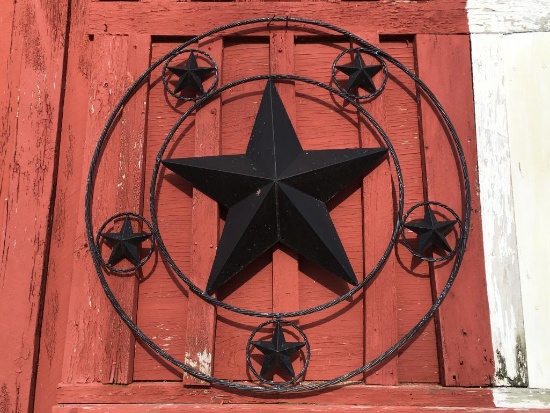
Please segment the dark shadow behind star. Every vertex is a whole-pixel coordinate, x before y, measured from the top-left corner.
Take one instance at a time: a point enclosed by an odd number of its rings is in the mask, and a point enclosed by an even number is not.
[[[387,148],[303,151],[301,145],[274,84],[271,79],[267,83],[245,155],[227,155],[195,158],[169,159],[162,161],[165,166],[191,183],[194,187],[228,208],[226,223],[222,233],[206,290],[210,294],[261,255],[279,242],[286,245],[304,257],[312,261],[353,285],[357,285],[356,277],[325,204],[344,188],[373,169],[385,156]]]
[[[140,262],[139,249],[140,245],[146,240],[150,238],[151,234],[142,232],[134,233],[132,227],[130,217],[126,216],[121,229],[118,233],[101,233],[101,237],[103,237],[108,245],[112,248],[111,254],[107,263],[112,266],[116,265],[125,258],[136,267]]]
[[[447,234],[451,232],[457,221],[456,220],[448,221],[438,221],[429,205],[425,207],[424,219],[420,220],[415,220],[403,226],[418,234],[418,244],[415,252],[420,255],[421,255],[432,247],[437,247],[450,253],[452,250],[446,239]]]
[[[262,365],[260,376],[267,380],[277,371],[282,371],[284,375],[292,379],[296,376],[295,372],[292,365],[292,356],[300,350],[306,344],[303,342],[287,342],[285,338],[280,324],[276,323],[271,341],[252,341],[252,345],[262,352],[265,356]]]

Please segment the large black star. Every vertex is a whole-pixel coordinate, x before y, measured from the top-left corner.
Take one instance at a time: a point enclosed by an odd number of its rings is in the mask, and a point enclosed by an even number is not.
[[[357,286],[357,280],[331,219],[325,204],[346,186],[374,168],[387,152],[386,148],[368,149],[350,149],[303,151],[299,141],[274,84],[271,79],[267,83],[251,135],[246,154],[163,160],[164,165],[185,179],[202,192],[228,208],[227,217],[206,289],[209,295],[262,254],[279,242],[352,284]]]
[[[439,221],[439,223],[429,205],[425,206],[425,214],[423,220],[416,220],[404,225],[407,228],[419,235],[418,240],[418,244],[416,250],[416,254],[422,254],[432,246],[436,246],[451,253],[452,250],[446,240],[446,236],[453,228],[457,221],[456,220],[448,221]]]
[[[291,358],[301,348],[306,344],[302,342],[286,342],[280,323],[276,322],[272,340],[270,341],[252,341],[252,344],[265,355],[262,365],[260,376],[265,379],[267,379],[268,375],[273,372],[278,368],[282,370],[292,378],[296,376],[292,365]]]
[[[122,259],[126,258],[135,266],[139,265],[140,262],[139,251],[138,247],[146,240],[151,237],[151,234],[142,232],[134,233],[132,227],[130,217],[126,216],[120,232],[116,233],[101,233],[101,235],[112,249],[108,262],[109,265],[113,266],[119,263]]]
[[[383,65],[366,65],[361,56],[360,52],[356,52],[353,63],[345,65],[338,65],[336,68],[349,76],[348,81],[346,86],[346,90],[348,93],[361,87],[371,93],[375,93],[377,89],[372,78],[383,69]]]
[[[177,84],[174,90],[174,94],[180,92],[187,87],[191,87],[194,91],[200,95],[204,94],[204,90],[202,82],[215,68],[213,67],[198,67],[196,58],[193,52],[191,52],[189,58],[183,66],[169,66],[168,69],[173,73],[179,77]]]

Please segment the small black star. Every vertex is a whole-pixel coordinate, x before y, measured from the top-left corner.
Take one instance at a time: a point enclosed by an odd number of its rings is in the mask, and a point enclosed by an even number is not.
[[[370,172],[386,154],[387,148],[369,148],[304,151],[271,78],[267,83],[247,149],[244,155],[229,155],[163,160],[163,164],[189,182],[196,188],[228,209],[227,219],[221,237],[206,290],[209,295],[272,247],[280,242],[349,283],[357,286],[357,280],[326,206],[327,202],[348,185]]]
[[[276,321],[274,333],[271,341],[253,341],[252,344],[265,355],[262,365],[260,376],[265,379],[271,373],[275,371],[275,369],[279,368],[292,378],[296,376],[292,365],[291,358],[301,348],[306,344],[302,342],[286,342],[280,323]]]
[[[416,220],[404,225],[407,228],[419,235],[416,251],[417,255],[423,253],[433,245],[449,252],[453,251],[446,240],[446,235],[450,232],[457,221],[437,221],[429,205],[425,206],[425,214],[423,220]]]
[[[345,65],[336,66],[337,69],[349,76],[349,78],[346,86],[346,90],[349,94],[350,91],[357,90],[359,86],[371,93],[375,93],[377,89],[372,78],[383,69],[383,65],[374,65],[366,66],[361,56],[360,52],[356,52],[353,63]]]
[[[198,67],[196,58],[193,52],[191,52],[189,57],[183,67],[173,66],[169,66],[168,69],[173,73],[179,77],[177,84],[174,90],[174,94],[180,92],[187,87],[191,87],[196,93],[200,95],[204,94],[204,90],[202,82],[215,68],[213,67]]]
[[[140,261],[138,246],[152,235],[144,232],[134,233],[132,227],[130,217],[126,216],[120,232],[116,233],[101,233],[101,235],[106,241],[108,245],[112,247],[112,251],[107,264],[113,266],[115,265],[125,258],[135,266],[139,265]]]

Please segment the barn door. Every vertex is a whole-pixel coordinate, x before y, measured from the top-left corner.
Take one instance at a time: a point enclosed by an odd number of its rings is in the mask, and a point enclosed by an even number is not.
[[[188,3],[159,0],[138,2],[93,2],[73,5],[73,24],[69,54],[54,229],[45,306],[35,407],[40,411],[141,411],[149,404],[159,404],[162,411],[186,411],[180,402],[222,411],[224,403],[254,403],[291,402],[329,404],[465,406],[484,403],[489,393],[445,388],[489,385],[492,367],[477,195],[474,190],[469,228],[460,226],[468,220],[463,161],[469,166],[470,181],[475,183],[475,144],[468,36],[454,34],[463,30],[460,22],[448,23],[459,12],[438,1],[394,5],[371,2],[313,3]],[[325,203],[358,284],[368,279],[359,290],[315,259],[281,243],[255,255],[244,268],[206,292],[225,227],[231,225],[232,213],[160,161],[245,154],[257,123],[271,116],[288,120],[304,151],[368,148],[392,150]],[[420,247],[413,229],[395,231],[404,215],[409,224],[421,222],[429,209],[438,223],[458,221],[444,235],[451,251],[458,250],[464,231],[469,231],[468,247],[455,285],[434,318],[421,322],[453,277],[458,255]],[[347,90],[351,77],[342,67],[353,67],[359,56],[373,68],[383,62],[373,51],[379,49],[398,61],[372,74],[372,92],[364,85]],[[251,342],[270,342],[279,333],[289,343],[303,343],[289,357],[292,368],[282,362],[271,371],[266,366],[267,355]],[[457,150],[443,114],[414,76],[424,79],[444,106],[458,134],[464,152]],[[377,48],[371,49],[344,32],[302,21],[269,18],[274,15],[304,17],[337,25]],[[309,392],[252,392],[249,387],[279,389],[286,380],[292,386],[311,386]],[[223,24],[256,17],[260,21],[236,26],[190,41],[196,36]],[[123,233],[133,233],[135,250],[118,250]],[[386,358],[372,368],[347,376],[381,356]],[[180,369],[178,361],[204,375],[201,379]],[[278,115],[262,113],[262,106],[282,106]],[[125,312],[139,339],[120,318]],[[175,49],[171,55],[141,78],[151,66]],[[116,298],[118,314],[104,291]],[[430,15],[429,29],[418,17]],[[105,276],[103,287],[97,269]],[[395,346],[405,336],[406,345]]]

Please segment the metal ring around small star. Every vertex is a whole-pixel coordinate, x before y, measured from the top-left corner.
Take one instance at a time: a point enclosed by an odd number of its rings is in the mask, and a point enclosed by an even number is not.
[[[311,351],[309,341],[301,328],[296,324],[289,321],[278,319],[265,321],[253,330],[247,342],[246,351],[246,362],[248,367],[255,377],[263,383],[275,387],[283,387],[295,385],[297,382],[305,373],[309,364],[311,356]],[[255,335],[264,327],[270,324],[275,324],[277,323],[293,327],[300,335],[304,340],[306,351],[303,366],[299,373],[295,375],[292,379],[282,382],[275,382],[271,380],[268,380],[262,377],[253,366],[251,362],[251,351],[252,341]]]
[[[182,49],[184,50],[172,51],[172,56],[168,58],[163,66],[161,78],[165,89],[170,95],[177,99],[181,101],[196,101],[207,95],[216,88],[219,78],[219,72],[218,67],[215,61],[211,55],[199,49]],[[204,94],[193,97],[184,97],[174,91],[173,92],[168,83],[166,72],[171,61],[178,56],[184,53],[194,53],[192,52],[200,54],[206,57],[212,64],[212,68],[214,68],[214,79],[212,84]]]
[[[401,242],[414,256],[424,261],[431,262],[439,262],[447,260],[454,256],[462,246],[465,241],[463,238],[464,231],[462,222],[456,212],[446,205],[442,203],[434,201],[424,201],[426,202],[421,202],[414,205],[407,211],[403,217],[401,228],[400,230],[401,234]],[[452,251],[445,255],[437,258],[426,257],[413,250],[406,238],[404,233],[405,225],[410,214],[417,209],[427,205],[433,205],[438,206],[448,211],[456,220],[460,230],[460,234],[456,244]]]
[[[364,100],[372,100],[382,93],[387,83],[389,77],[389,73],[387,65],[385,61],[381,59],[376,50],[376,48],[371,48],[357,47],[355,48],[350,48],[343,51],[333,60],[331,79],[340,91],[352,98]],[[376,90],[375,92],[365,95],[354,94],[347,91],[336,78],[336,66],[338,62],[345,54],[352,53],[356,53],[360,52],[367,54],[375,58],[382,65],[383,69],[384,79],[380,86]]]
[[[149,260],[152,255],[156,245],[156,241],[152,225],[145,219],[142,215],[130,212],[122,212],[114,215],[107,219],[99,229],[95,241],[95,247],[99,252],[99,248],[101,235],[109,223],[113,222],[117,219],[123,217],[131,217],[143,222],[149,229],[151,233],[150,241],[151,245],[147,254],[138,264],[126,269],[119,269],[107,263],[100,254],[99,258],[103,266],[113,273],[122,274],[126,274],[134,272],[140,268]]]
[[[201,380],[236,390],[246,390],[261,393],[277,393],[314,391],[344,382],[371,369],[397,352],[430,320],[449,292],[457,276],[464,255],[471,215],[471,201],[469,177],[464,152],[456,131],[440,102],[426,85],[417,75],[391,56],[350,32],[330,24],[309,19],[284,16],[274,16],[249,19],[228,24],[212,29],[185,42],[154,62],[149,68],[140,75],[124,94],[111,113],[101,133],[91,159],[86,185],[85,200],[85,224],[88,243],[99,281],[115,310],[135,335],[140,340],[156,353],[185,372]],[[102,261],[99,250],[94,243],[93,227],[91,209],[98,163],[105,145],[109,138],[112,126],[126,103],[149,77],[152,71],[177,52],[209,36],[232,29],[250,25],[257,25],[260,29],[274,21],[319,27],[339,33],[362,47],[372,50],[410,77],[431,102],[443,121],[457,152],[464,192],[464,219],[462,241],[451,271],[445,285],[425,315],[405,335],[377,357],[357,369],[329,380],[295,386],[271,387],[248,385],[207,375],[175,358],[165,351],[144,334],[132,318],[127,314],[118,301],[110,287],[103,271]],[[402,218],[403,206],[401,198],[399,204],[400,209],[396,215],[397,223],[400,229]],[[203,97],[196,102],[204,101]],[[371,273],[370,280],[375,275]],[[366,283],[359,287],[365,287]],[[342,93],[335,89],[338,94]]]

